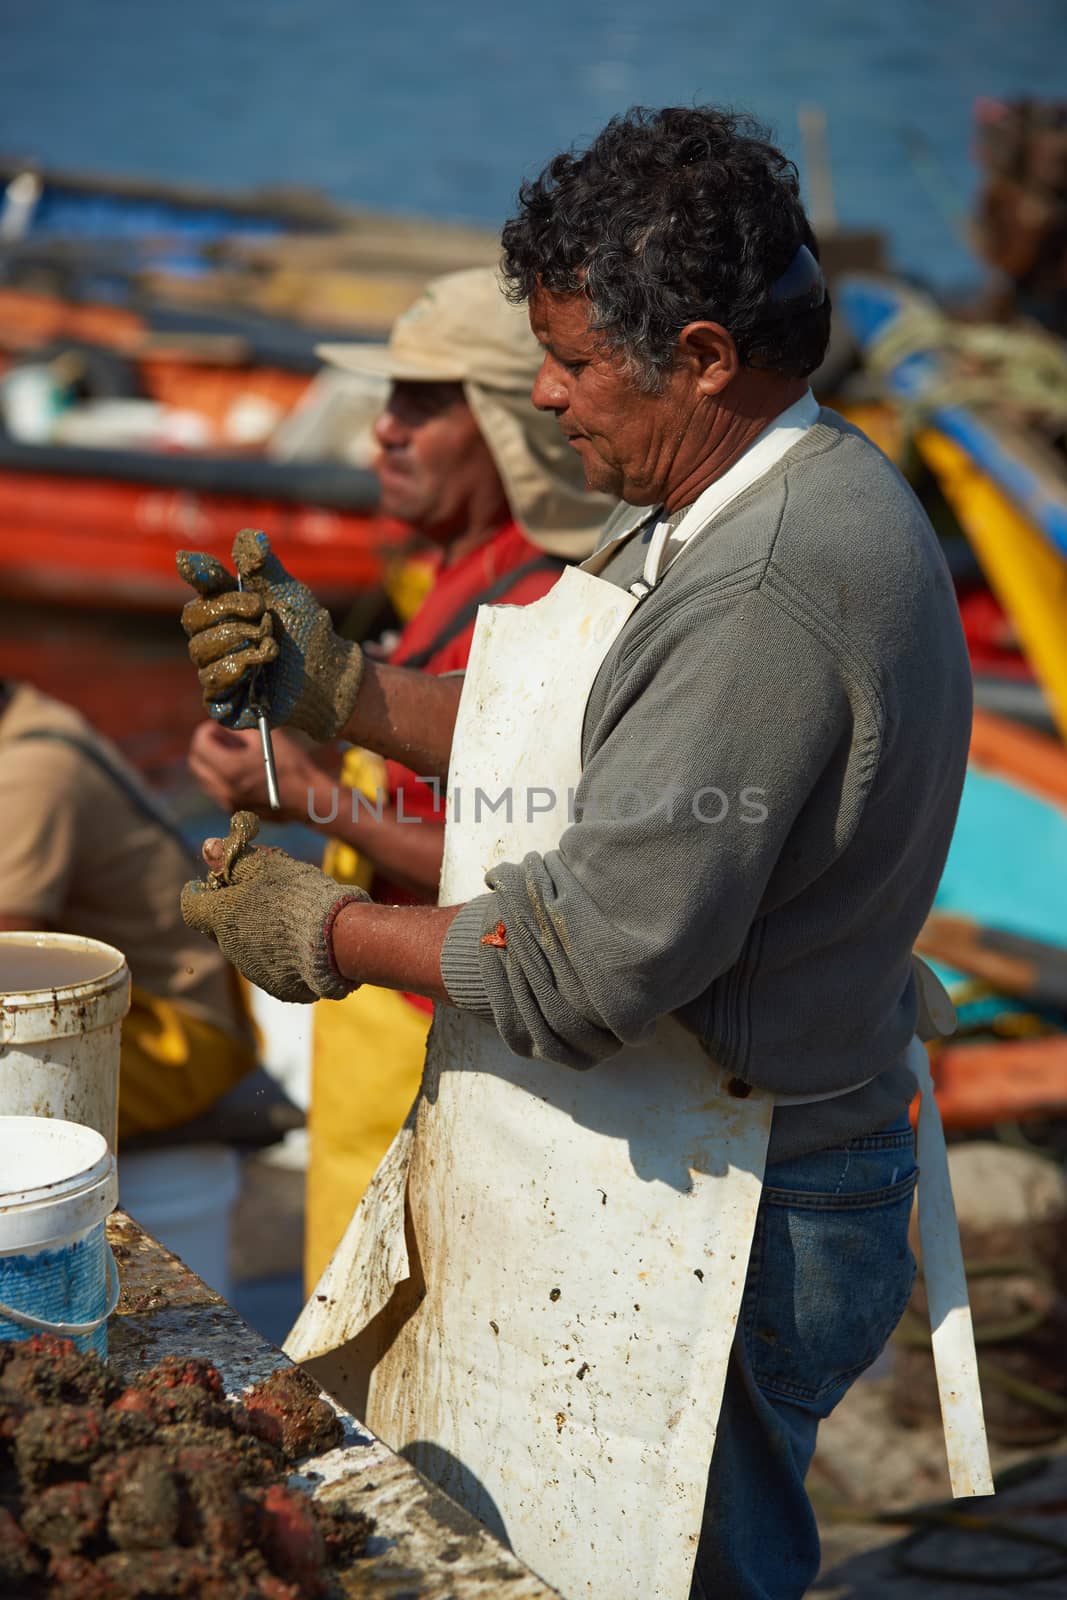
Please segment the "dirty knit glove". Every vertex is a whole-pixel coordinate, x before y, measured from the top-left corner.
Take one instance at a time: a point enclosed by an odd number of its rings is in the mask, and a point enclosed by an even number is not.
[[[190,639],[189,652],[199,676],[205,706],[212,719],[237,730],[255,726],[257,701],[265,699],[271,725],[298,728],[320,742],[340,734],[350,715],[362,680],[363,656],[358,646],[335,635],[330,617],[308,588],[294,579],[272,553],[265,533],[245,528],[235,538],[232,555],[242,588],[219,560],[201,552],[178,551],[177,564],[180,575],[200,593],[182,609],[182,625]]]
[[[343,978],[333,961],[331,939],[333,922],[343,905],[371,898],[361,890],[341,886],[310,864],[298,861],[279,850],[247,847],[258,828],[258,819],[245,811],[233,817],[230,835],[223,845],[221,870],[209,872],[207,880],[188,881],[181,892],[181,911],[187,925],[215,940],[223,954],[247,979],[280,1000],[309,1003],[319,998],[342,999],[360,985]]]

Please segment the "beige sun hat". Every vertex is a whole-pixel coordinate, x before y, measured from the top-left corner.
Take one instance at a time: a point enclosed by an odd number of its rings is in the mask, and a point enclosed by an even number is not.
[[[580,459],[562,437],[553,415],[536,411],[529,396],[543,355],[530,329],[525,308],[508,303],[494,268],[471,268],[433,279],[418,300],[394,323],[387,346],[353,343],[319,345],[315,353],[324,361],[342,370],[399,381],[459,383],[497,464],[513,515],[531,542],[547,552],[578,561],[590,553],[615,501],[585,490]]]

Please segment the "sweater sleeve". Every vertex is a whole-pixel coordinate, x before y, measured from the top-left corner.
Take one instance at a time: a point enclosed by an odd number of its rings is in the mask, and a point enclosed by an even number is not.
[[[878,728],[868,718],[857,737],[853,686],[832,647],[757,588],[720,600],[699,597],[678,609],[654,635],[634,638],[620,654],[603,715],[587,733],[587,759],[576,798],[576,818],[553,851],[493,867],[485,879],[491,892],[471,902],[452,923],[441,962],[452,1002],[491,1020],[515,1053],[586,1068],[646,1036],[659,1018],[696,998],[737,960],[783,852],[791,852],[789,881],[802,881],[807,851],[812,872],[851,835],[858,815],[863,770],[872,775],[878,757]],[[506,941],[481,942],[501,922]]]

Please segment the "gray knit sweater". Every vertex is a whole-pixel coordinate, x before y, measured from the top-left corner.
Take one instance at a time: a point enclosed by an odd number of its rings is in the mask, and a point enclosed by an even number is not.
[[[783,1159],[871,1132],[901,1113],[915,1087],[903,1060],[917,1011],[908,955],[933,899],[950,841],[966,765],[972,702],[969,666],[950,578],[930,524],[902,476],[863,435],[826,409],[806,435],[682,552],[630,618],[601,668],[586,710],[576,816],[554,851],[493,867],[486,880],[491,892],[470,902],[452,922],[441,962],[452,1002],[492,1022],[513,1052],[593,1068],[672,1012],[703,1041],[713,1059],[754,1085],[783,1094],[851,1093],[809,1106],[776,1108],[769,1159]],[[601,576],[624,587],[641,573],[648,528],[618,551]],[[625,507],[604,538],[648,516]],[[479,942],[503,921],[507,948]]]

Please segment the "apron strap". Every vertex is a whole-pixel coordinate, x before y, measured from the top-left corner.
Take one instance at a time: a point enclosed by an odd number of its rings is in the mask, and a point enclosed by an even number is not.
[[[797,1094],[775,1094],[774,1101],[776,1106],[796,1106],[814,1104],[844,1097],[858,1091],[872,1082],[879,1074],[873,1074],[867,1078],[844,1088],[809,1095]]]
[[[994,1487],[986,1437],[972,1319],[942,1126],[925,1046],[915,1037],[908,1051],[908,1065],[919,1083],[920,1099],[916,1149],[920,1173],[917,1189],[918,1223],[932,1334],[932,1343],[953,1498],[992,1495]]]

